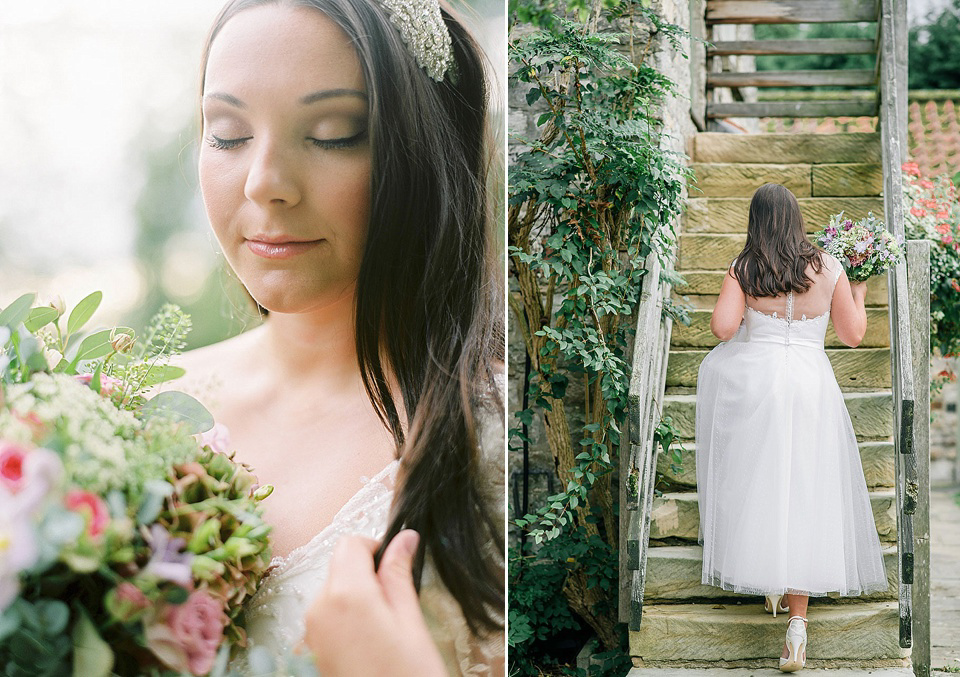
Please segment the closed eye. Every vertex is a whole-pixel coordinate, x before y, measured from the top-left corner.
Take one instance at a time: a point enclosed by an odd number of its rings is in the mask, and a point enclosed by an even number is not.
[[[209,145],[214,148],[222,150],[227,150],[237,148],[252,137],[244,137],[232,139],[223,139],[212,134],[206,139]]]
[[[316,146],[321,148],[330,150],[335,149],[351,147],[355,146],[362,142],[367,135],[367,131],[364,129],[356,134],[346,137],[342,137],[330,139],[321,139],[310,137],[307,138]]]

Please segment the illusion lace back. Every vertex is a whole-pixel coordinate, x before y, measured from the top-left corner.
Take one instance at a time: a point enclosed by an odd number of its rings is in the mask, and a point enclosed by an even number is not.
[[[696,466],[703,561],[702,582],[746,594],[794,593],[819,596],[835,593],[846,597],[887,588],[887,580],[854,430],[824,345],[833,292],[843,268],[838,260],[824,253],[824,268],[806,293],[759,299],[749,297],[741,325],[733,338],[714,347],[699,367],[696,403]]]
[[[331,523],[308,542],[285,557],[275,557],[268,575],[245,609],[250,648],[262,646],[273,656],[287,656],[303,640],[305,614],[324,584],[335,544],[343,535],[354,534],[380,540],[386,530],[399,464],[396,459],[373,477],[365,480],[359,490],[338,512]],[[490,676],[503,674],[504,659],[504,639],[502,633],[494,633],[486,637],[478,637],[470,631],[459,605],[443,584],[428,553],[424,566],[420,590],[421,608],[432,635],[443,657],[450,675]],[[502,418],[494,414],[492,405],[489,415],[481,421],[480,440],[484,464],[484,475],[481,479],[483,498],[491,508],[497,524],[503,523],[504,474]],[[246,660],[246,654],[241,654],[230,664],[232,669],[243,675],[253,674]],[[490,557],[497,557],[491,542]],[[503,391],[503,381],[498,379],[497,386]]]

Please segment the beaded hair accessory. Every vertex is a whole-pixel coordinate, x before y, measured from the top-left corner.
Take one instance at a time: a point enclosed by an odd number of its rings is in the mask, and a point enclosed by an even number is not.
[[[438,0],[380,0],[380,4],[389,12],[391,22],[398,30],[402,39],[419,64],[434,81],[441,82],[446,74],[454,68],[454,56],[451,37],[442,18]]]

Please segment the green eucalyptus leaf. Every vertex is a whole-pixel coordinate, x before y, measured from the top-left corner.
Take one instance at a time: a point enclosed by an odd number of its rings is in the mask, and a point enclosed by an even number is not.
[[[111,330],[102,330],[89,335],[81,341],[76,354],[69,364],[74,368],[82,361],[96,359],[110,354],[113,350],[110,340]]]
[[[155,365],[150,367],[140,383],[140,387],[144,388],[182,377],[187,372],[183,368],[170,365]]]
[[[145,418],[162,418],[176,422],[185,423],[191,434],[198,434],[210,430],[214,424],[214,419],[207,409],[196,399],[184,393],[177,391],[167,391],[158,394],[144,404],[141,411]]]
[[[24,324],[28,331],[35,333],[36,331],[57,319],[59,315],[55,309],[49,306],[42,306],[40,307],[32,308],[29,312]]]
[[[112,649],[102,638],[93,623],[84,611],[80,609],[72,631],[73,649],[73,674],[88,677],[110,677],[114,664],[114,655]]]
[[[15,300],[0,313],[0,325],[9,327],[13,331],[22,322],[28,317],[32,305],[36,296],[36,293],[29,293],[21,296]]]
[[[102,292],[95,291],[80,301],[74,309],[70,313],[67,324],[67,333],[71,334],[82,328],[93,315],[99,306],[102,300]]]

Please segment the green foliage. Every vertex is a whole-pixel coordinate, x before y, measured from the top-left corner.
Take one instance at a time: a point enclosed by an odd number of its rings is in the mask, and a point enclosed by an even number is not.
[[[908,80],[910,88],[947,89],[960,87],[960,0],[954,0],[951,4],[945,7],[939,15],[929,15],[925,23],[910,29],[908,40]]]
[[[602,589],[607,595],[592,611],[599,615],[616,616],[615,600],[618,577],[618,552],[597,535],[588,535],[583,527],[569,527],[536,550],[528,546],[511,546],[509,553],[509,639],[510,675],[541,675],[541,667],[558,665],[564,658],[552,650],[550,640],[559,634],[580,629],[582,624],[570,610],[563,593],[564,583],[571,574],[578,572],[585,574],[588,587]],[[624,675],[630,668],[629,652],[625,650],[626,634],[622,627],[621,647],[594,655],[605,664],[603,669],[590,671],[591,675]],[[583,671],[567,668],[561,674],[584,675]]]
[[[549,640],[581,623],[593,628],[605,650],[605,666],[593,674],[624,674],[629,667],[624,627],[617,623],[619,525],[613,479],[627,411],[630,368],[627,358],[647,257],[652,254],[666,262],[676,240],[675,227],[688,174],[683,155],[667,150],[658,116],[665,98],[675,94],[674,83],[644,62],[657,35],[678,47],[681,29],[663,22],[642,3],[622,2],[614,6],[594,3],[587,13],[571,2],[563,8],[591,19],[586,25],[558,16],[542,17],[554,4],[513,4],[512,13],[541,27],[510,43],[511,89],[525,96],[529,112],[537,111],[537,138],[515,138],[522,146],[510,169],[508,232],[512,281],[511,308],[531,363],[527,409],[515,413],[517,426],[509,432],[512,449],[524,442],[523,429],[539,416],[563,485],[544,505],[514,522],[531,539],[523,550],[511,553],[510,616],[511,674],[539,674],[536,667],[557,662]],[[600,20],[615,24],[619,18],[646,25],[646,44],[634,44],[626,35],[596,30]],[[684,310],[671,307],[664,311],[682,319]]]

